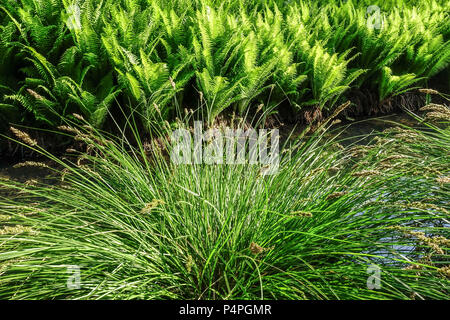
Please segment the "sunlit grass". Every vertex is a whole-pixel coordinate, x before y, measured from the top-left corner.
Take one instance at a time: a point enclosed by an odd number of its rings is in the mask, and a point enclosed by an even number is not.
[[[0,231],[0,298],[25,299],[356,299],[448,299],[449,155],[449,130],[431,126],[427,132],[401,127],[379,135],[368,145],[340,146],[337,138],[327,140],[320,131],[308,140],[299,141],[283,155],[279,171],[273,175],[261,175],[261,167],[253,165],[173,165],[164,155],[165,142],[152,145],[153,154],[138,138],[138,145],[107,137],[91,128],[78,127],[78,137],[89,145],[90,154],[81,154],[72,164],[47,155],[62,167],[63,183],[55,185],[28,186],[10,181],[0,181],[0,187],[17,190],[0,201],[2,227]],[[371,274],[366,271],[371,264],[381,269],[380,288],[371,290],[366,283]],[[80,289],[69,289],[66,284],[71,275],[69,266],[79,266],[80,272]]]

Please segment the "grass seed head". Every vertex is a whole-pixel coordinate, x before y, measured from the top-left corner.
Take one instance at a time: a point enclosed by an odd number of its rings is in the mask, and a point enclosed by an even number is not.
[[[450,184],[450,177],[440,177],[436,179],[437,182],[442,185],[446,184]]]
[[[450,278],[450,265],[444,267],[442,267],[438,269],[439,270],[437,271],[445,276]]]
[[[77,119],[81,121],[86,122],[86,121],[82,115],[75,113],[71,114]]]
[[[375,170],[362,170],[364,171],[357,172],[352,174],[352,176],[357,177],[361,177],[376,176],[380,176],[383,174],[379,171]]]
[[[260,246],[255,242],[251,242],[250,246],[250,250],[253,254],[257,255],[260,254],[266,250],[266,249]]]
[[[49,168],[50,168],[47,164],[40,162],[29,161],[25,161],[14,165],[13,168],[31,167]]]
[[[440,121],[450,121],[450,113],[446,113],[434,111],[426,114],[425,119],[425,121],[431,121],[429,122]]]
[[[311,212],[301,211],[296,211],[291,213],[293,214],[291,215],[298,217],[302,217],[309,218],[313,217],[313,214]]]
[[[36,92],[30,89],[27,89],[27,92],[36,99],[42,101],[46,99],[40,95]]]
[[[36,234],[36,231],[29,227],[18,225],[14,226],[6,226],[2,228],[4,229],[0,229],[0,235],[16,235],[24,233]]]
[[[147,214],[151,213],[152,210],[157,207],[166,203],[162,200],[158,199],[154,199],[149,203],[145,204],[144,208],[142,208],[141,213],[143,214]]]
[[[431,103],[419,109],[421,111],[432,111],[444,113],[450,113],[450,109],[447,107],[443,105]]]
[[[0,222],[4,222],[10,220],[11,218],[11,216],[7,215],[0,215]]]
[[[169,77],[169,80],[171,85],[174,90],[176,90],[176,85],[172,77]]]
[[[72,127],[67,126],[65,125],[61,125],[63,126],[58,126],[57,128],[62,131],[63,131],[76,134],[76,135],[80,135],[82,134],[79,130]]]
[[[186,265],[186,271],[187,269],[188,273],[191,273],[192,269],[192,267],[194,264],[194,263],[193,259],[191,255],[188,255]]]
[[[10,129],[15,136],[25,143],[31,146],[35,146],[38,144],[36,140],[32,139],[28,134],[22,131],[11,126]]]
[[[439,95],[440,94],[437,90],[425,88],[420,89],[418,91],[422,93],[435,95]]]
[[[403,155],[393,155],[388,157],[384,159],[383,159],[380,161],[381,163],[388,162],[390,161],[403,159],[408,158],[407,156]]]
[[[345,192],[335,192],[328,195],[326,199],[329,200],[330,200],[334,199],[339,198],[347,194],[347,192],[343,191]]]

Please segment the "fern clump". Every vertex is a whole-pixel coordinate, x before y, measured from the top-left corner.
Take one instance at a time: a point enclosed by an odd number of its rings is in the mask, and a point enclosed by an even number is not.
[[[449,70],[450,48],[449,4],[443,1],[428,0],[418,3],[406,0],[390,1],[346,1],[338,5],[333,1],[256,1],[181,0],[161,1],[125,0],[115,1],[27,0],[17,1],[7,0],[0,7],[0,103],[1,117],[8,121],[40,122],[51,126],[59,122],[60,117],[75,112],[82,114],[95,126],[101,127],[110,112],[139,113],[141,121],[147,129],[164,121],[174,119],[185,108],[197,110],[211,121],[224,110],[245,114],[256,105],[276,111],[287,106],[292,114],[302,114],[306,107],[312,106],[330,114],[337,104],[349,98],[350,89],[357,89],[377,97],[380,104],[388,102],[395,96],[417,87],[425,86],[431,78]]]

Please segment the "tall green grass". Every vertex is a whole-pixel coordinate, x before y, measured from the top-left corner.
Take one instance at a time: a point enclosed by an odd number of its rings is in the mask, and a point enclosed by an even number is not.
[[[317,131],[311,138],[294,141],[290,148],[284,149],[279,171],[272,175],[262,175],[263,167],[256,165],[175,165],[167,159],[168,142],[163,137],[143,143],[133,130],[137,144],[103,134],[90,126],[82,127],[72,123],[69,130],[88,145],[89,153],[81,153],[71,162],[46,154],[59,165],[62,185],[27,185],[5,180],[0,180],[0,186],[13,192],[0,200],[2,227],[0,231],[0,298],[21,299],[447,299],[449,284],[449,160],[450,131],[430,125],[426,131],[397,127],[378,135],[367,145],[349,144],[336,138],[327,138],[328,131]],[[381,268],[380,289],[368,289],[368,266]],[[78,266],[81,272],[79,289],[67,288],[72,266]]]

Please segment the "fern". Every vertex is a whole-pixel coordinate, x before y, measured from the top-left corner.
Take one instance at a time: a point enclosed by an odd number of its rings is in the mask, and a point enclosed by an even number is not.
[[[380,90],[379,88],[380,96],[380,102],[386,99],[405,92],[412,89],[411,85],[421,80],[417,78],[415,74],[406,74],[398,76],[392,74],[392,70],[388,67],[384,67],[382,71],[382,77],[380,83]]]
[[[111,109],[119,106],[130,113],[137,109],[147,129],[177,116],[181,108],[197,104],[202,113],[205,109],[210,122],[222,111],[235,110],[244,115],[251,108],[262,103],[272,106],[290,106],[293,112],[301,112],[304,106],[312,105],[331,112],[351,86],[377,93],[382,101],[424,83],[441,72],[448,72],[450,55],[450,23],[448,2],[436,0],[344,1],[337,4],[333,1],[235,0],[225,2],[217,0],[74,0],[4,0],[0,5],[0,102],[3,121],[34,120],[47,125],[58,125],[60,117],[75,112],[81,113],[95,126],[103,126]],[[382,12],[382,27],[376,30],[367,26],[367,9],[368,5],[378,5]],[[80,28],[71,28],[69,22],[72,5],[78,6]]]

